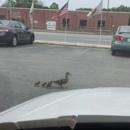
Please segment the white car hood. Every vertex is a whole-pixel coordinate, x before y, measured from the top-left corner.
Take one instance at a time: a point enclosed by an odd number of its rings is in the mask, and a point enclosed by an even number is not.
[[[102,115],[115,116],[130,116],[130,88],[96,88],[92,89],[83,89],[75,90],[60,92],[53,93],[45,95],[39,97],[26,102],[7,110],[0,113],[0,123],[9,122],[27,121],[32,120],[46,119],[55,118],[62,116],[73,115],[77,116],[80,115],[99,115],[104,116]]]

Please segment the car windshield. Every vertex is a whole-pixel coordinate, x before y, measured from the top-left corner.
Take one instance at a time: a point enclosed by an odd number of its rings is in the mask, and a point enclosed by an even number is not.
[[[119,33],[130,33],[130,26],[126,26],[128,27],[121,27],[119,31]]]

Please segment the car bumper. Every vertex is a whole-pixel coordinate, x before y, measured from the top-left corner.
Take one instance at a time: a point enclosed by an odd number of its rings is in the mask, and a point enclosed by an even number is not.
[[[124,50],[129,51],[130,51],[130,43],[126,42],[116,41],[114,41],[113,45],[113,49],[115,50],[119,50],[126,51]]]
[[[11,42],[12,39],[12,35],[5,33],[0,33],[0,43],[7,43]]]

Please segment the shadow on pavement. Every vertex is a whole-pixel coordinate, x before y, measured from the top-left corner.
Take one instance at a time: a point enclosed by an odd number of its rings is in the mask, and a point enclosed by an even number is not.
[[[126,58],[130,57],[130,52],[126,52],[122,51],[121,52],[117,52],[116,55],[116,56],[121,57],[125,57],[123,58],[127,57]]]
[[[0,48],[15,48],[13,47],[8,44],[4,43],[0,43]],[[16,47],[21,47],[32,46],[32,44],[23,43],[19,43]]]

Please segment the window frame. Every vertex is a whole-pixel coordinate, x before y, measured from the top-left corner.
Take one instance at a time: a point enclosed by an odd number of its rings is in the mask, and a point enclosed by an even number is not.
[[[82,29],[86,29],[87,27],[87,20],[85,19],[80,19],[80,23],[79,28]],[[81,22],[84,22],[85,23],[85,27],[84,24],[82,27]]]
[[[102,20],[102,24],[101,29],[104,30],[105,28],[105,20]],[[98,20],[97,27],[97,29],[100,29],[101,20]]]
[[[22,29],[22,28],[19,22],[15,21],[14,24],[14,28]],[[20,26],[19,27],[15,25],[16,23]]]
[[[20,25],[21,25],[22,29],[26,30],[27,27],[26,27],[27,26],[22,23],[22,22],[19,22]],[[25,26],[23,27],[23,26]],[[24,27],[25,27],[25,28]]]
[[[66,18],[63,18],[62,22],[63,28],[66,28]],[[70,24],[69,26],[70,20],[71,19],[67,19],[67,28],[69,28]]]

